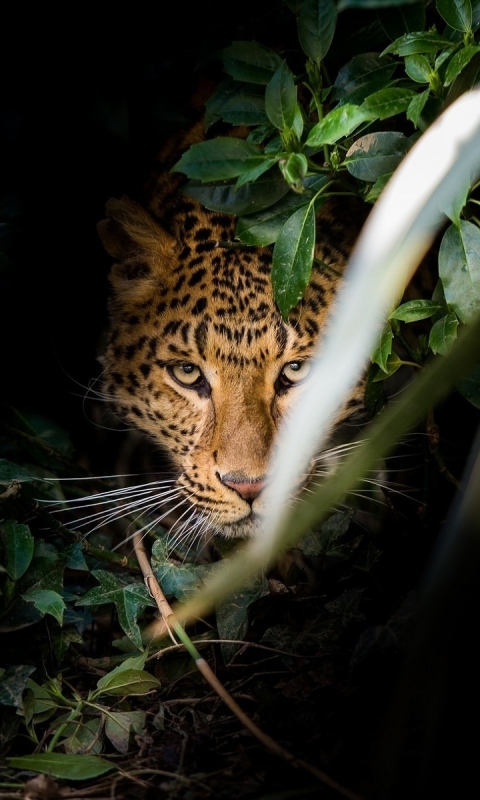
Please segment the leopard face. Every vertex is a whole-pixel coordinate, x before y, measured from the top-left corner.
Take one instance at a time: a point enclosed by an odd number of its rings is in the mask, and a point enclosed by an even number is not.
[[[106,249],[116,260],[111,272],[110,329],[104,359],[104,390],[118,416],[139,429],[170,455],[178,492],[192,511],[193,528],[232,537],[249,537],[261,532],[264,494],[270,459],[279,428],[307,385],[312,353],[324,331],[341,270],[348,254],[349,240],[333,215],[320,220],[317,256],[336,269],[315,269],[305,296],[285,323],[275,305],[270,278],[271,256],[269,249],[224,246],[234,239],[234,218],[205,210],[187,196],[176,196],[174,214],[164,212],[162,221],[154,214],[126,198],[108,202],[108,218],[98,226]],[[363,402],[360,387],[344,409],[339,409],[338,422],[356,412]]]

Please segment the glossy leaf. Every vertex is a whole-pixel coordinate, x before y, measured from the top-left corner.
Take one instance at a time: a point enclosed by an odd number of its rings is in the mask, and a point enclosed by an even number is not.
[[[294,211],[308,203],[313,193],[317,192],[328,183],[329,177],[320,175],[308,177],[304,180],[305,193],[301,195],[290,191],[286,196],[270,207],[262,211],[242,217],[237,221],[236,236],[245,244],[265,246],[275,242],[284,224]]]
[[[389,316],[389,318],[406,322],[412,322],[417,321],[431,317],[441,308],[441,306],[429,300],[418,299],[406,302],[397,307]]]
[[[365,201],[367,202],[374,203],[379,197],[387,184],[393,173],[392,172],[381,175],[379,178],[377,178],[365,196]]]
[[[432,68],[429,62],[423,54],[414,54],[405,57],[405,70],[408,76],[414,81],[420,83],[429,83]]]
[[[480,310],[480,229],[470,221],[461,220],[459,226],[451,225],[445,233],[441,243],[439,254],[439,275],[444,289],[446,302],[463,323],[473,322]]]
[[[416,32],[404,34],[389,45],[382,53],[382,55],[393,53],[402,56],[406,56],[419,53],[426,53],[435,52],[442,49],[452,47],[452,42],[436,33],[431,31],[425,32]]]
[[[128,578],[103,570],[93,570],[92,575],[99,581],[100,586],[92,588],[76,604],[81,606],[90,605],[99,606],[111,603],[115,604],[120,625],[127,635],[139,649],[143,649],[142,637],[137,622],[138,618],[145,608],[155,604],[145,586],[139,583],[131,583]]]
[[[259,177],[272,168],[277,161],[277,158],[273,157],[264,157],[263,161],[259,163],[256,167],[242,174],[238,179],[236,183],[236,190],[237,190],[246,183],[256,181]]]
[[[480,53],[480,46],[468,46],[465,47],[454,55],[448,65],[445,74],[444,86],[449,86],[463,70],[476,54]]]
[[[151,561],[152,569],[165,595],[174,597],[181,601],[186,600],[199,588],[215,566],[214,564],[184,564],[180,566],[171,563],[167,556],[164,542],[157,540],[152,547]]]
[[[297,97],[297,92],[293,76],[286,62],[283,60],[267,85],[265,92],[265,110],[269,120],[280,131],[292,128],[295,116]]]
[[[277,239],[273,254],[271,275],[276,303],[284,319],[287,319],[289,311],[297,304],[302,297],[310,279],[315,242],[315,218],[313,204],[310,204],[297,210],[285,223]]]
[[[311,130],[307,140],[307,145],[314,148],[323,146],[325,144],[332,144],[336,142],[340,139],[349,135],[361,124],[366,120],[374,118],[369,116],[358,106],[347,103],[332,110],[318,123]]]
[[[239,216],[260,211],[274,204],[288,192],[289,188],[278,169],[274,168],[261,176],[253,183],[246,184],[237,189],[235,181],[205,185],[195,182],[189,182],[183,191],[198,200],[207,208],[211,210],[235,214]]]
[[[324,59],[330,48],[336,28],[337,12],[337,7],[334,0],[303,0],[297,22],[299,40],[302,48],[309,58],[318,64]]]
[[[364,53],[353,57],[338,73],[333,88],[332,97],[339,102],[358,105],[369,95],[375,91],[387,85],[395,70],[395,63],[387,56],[382,58],[376,53]]]
[[[428,100],[430,93],[428,89],[423,92],[414,95],[408,106],[406,114],[407,118],[418,128],[420,122],[422,113]]]
[[[224,137],[209,140],[192,145],[182,156],[171,170],[185,173],[189,177],[203,182],[208,181],[225,180],[237,177],[247,170],[252,168],[263,159],[263,155],[257,146],[243,139]]]
[[[16,581],[24,574],[30,564],[33,557],[34,549],[34,539],[27,525],[15,523],[17,522],[11,520],[4,522],[3,527],[5,535],[6,553],[6,560],[5,569],[12,580]]]
[[[283,159],[278,163],[285,180],[295,191],[303,193],[303,181],[306,175],[308,168],[308,163],[306,157],[301,153],[292,153],[285,159]]]
[[[221,119],[233,125],[258,125],[267,123],[267,117],[265,111],[265,96],[263,87],[252,84],[239,83],[231,80],[222,82],[206,102],[205,107],[205,127],[207,131],[216,121]]]
[[[378,365],[384,372],[388,372],[388,358],[392,352],[393,332],[390,324],[387,324],[383,330],[378,344],[374,352],[371,357],[372,362]]]
[[[374,182],[381,176],[391,172],[395,169],[412,146],[410,141],[400,132],[380,132],[365,135],[357,140],[347,152],[345,160],[345,164],[350,174],[361,180]]]
[[[373,379],[373,383],[377,383],[385,380],[395,373],[403,364],[404,362],[398,357],[396,353],[392,352],[387,357],[384,363],[384,367],[377,373]]]
[[[10,767],[23,771],[27,770],[41,773],[65,780],[85,780],[97,777],[116,768],[114,765],[99,756],[85,754],[79,755],[46,752],[30,755],[7,758],[6,761]]]
[[[256,42],[238,41],[225,48],[220,54],[223,61],[225,72],[237,80],[258,84],[267,84],[282,61],[276,52]]]
[[[436,5],[439,13],[447,24],[454,29],[464,33],[472,29],[472,9],[471,0],[436,0]]]
[[[24,600],[28,602],[32,602],[37,610],[43,615],[49,614],[55,618],[61,626],[63,622],[63,615],[66,607],[63,599],[58,593],[47,589],[33,588],[21,595]]]
[[[103,694],[118,696],[141,695],[149,692],[160,687],[160,681],[145,670],[130,669],[117,672],[116,669],[97,682],[97,689]]]
[[[453,344],[457,336],[458,320],[455,314],[452,312],[437,320],[432,327],[429,336],[429,346],[434,354],[447,355]]]
[[[367,97],[360,107],[360,112],[364,114],[366,119],[378,119],[382,120],[406,111],[411,100],[413,94],[410,90],[398,88],[384,88]]]

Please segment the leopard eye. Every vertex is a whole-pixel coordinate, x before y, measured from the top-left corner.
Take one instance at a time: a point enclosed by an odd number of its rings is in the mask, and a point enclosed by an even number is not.
[[[168,370],[173,378],[180,384],[188,388],[193,388],[198,386],[205,380],[201,371],[196,365],[189,363],[180,363],[168,367]]]
[[[304,381],[310,372],[311,366],[311,362],[307,360],[305,361],[293,361],[288,363],[284,366],[280,376],[282,384],[285,386],[290,386],[298,384]]]

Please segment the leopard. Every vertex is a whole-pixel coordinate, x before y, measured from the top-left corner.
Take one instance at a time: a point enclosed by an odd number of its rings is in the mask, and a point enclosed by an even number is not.
[[[139,198],[121,197],[108,200],[106,217],[97,226],[104,248],[113,261],[110,270],[109,325],[103,357],[103,392],[116,416],[141,433],[168,457],[173,478],[165,498],[181,509],[180,516],[193,535],[245,540],[261,534],[266,514],[265,490],[278,433],[306,388],[314,354],[326,332],[349,255],[364,219],[363,207],[332,196],[317,213],[315,257],[310,281],[302,298],[284,320],[276,303],[272,286],[272,247],[242,246],[235,238],[236,218],[230,214],[210,210],[182,190],[183,175],[171,170],[181,151],[204,136],[201,124],[161,150],[154,169]],[[337,411],[334,431],[364,414],[364,381],[360,382],[344,406]]]

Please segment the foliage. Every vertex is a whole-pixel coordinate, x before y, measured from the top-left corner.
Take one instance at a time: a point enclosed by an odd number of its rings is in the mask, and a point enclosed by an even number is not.
[[[245,245],[273,245],[272,279],[276,301],[285,319],[301,298],[310,278],[315,246],[315,214],[330,196],[359,196],[369,205],[377,200],[390,177],[417,138],[454,99],[478,83],[480,66],[480,5],[469,0],[439,0],[435,5],[419,2],[389,6],[381,2],[369,2],[366,7],[375,9],[375,21],[367,39],[376,47],[356,54],[338,68],[335,52],[344,50],[336,3],[307,0],[293,6],[304,61],[296,51],[282,55],[254,42],[235,42],[220,53],[227,76],[206,104],[205,128],[214,130],[216,122],[250,126],[246,142],[233,135],[195,144],[183,155],[174,168],[190,177],[185,190],[209,208],[238,215],[236,235]],[[420,298],[393,311],[373,357],[373,382],[389,377],[405,363],[421,366],[432,353],[447,353],[455,339],[458,323],[468,323],[480,309],[480,291],[478,283],[480,243],[477,186],[465,185],[448,210],[451,222],[444,233],[438,256],[438,281],[433,298]],[[414,344],[405,332],[405,324],[431,318],[433,325]],[[367,25],[357,33],[359,42],[367,31]],[[345,4],[363,7],[363,3]]]
[[[453,99],[478,83],[480,6],[467,0],[438,0],[436,6],[424,2],[386,5],[380,0],[345,0],[341,3],[307,0],[287,4],[296,16],[300,50],[281,53],[255,42],[235,41],[220,52],[227,77],[206,104],[206,127],[215,135],[217,122],[250,127],[248,138],[217,137],[188,151],[176,167],[191,178],[187,191],[210,207],[238,215],[237,236],[244,245],[274,246],[273,277],[277,301],[285,317],[301,296],[310,275],[315,241],[315,216],[329,196],[357,197],[372,205],[415,140]],[[153,732],[165,740],[162,702],[154,715],[152,694],[160,687],[142,636],[155,608],[128,547],[118,552],[116,517],[123,517],[126,526],[138,521],[124,510],[84,529],[72,523],[79,499],[103,504],[114,485],[84,473],[65,430],[47,417],[8,408],[0,442],[0,630],[5,642],[0,680],[0,744],[9,757],[7,775],[29,769],[73,781],[101,776],[118,757],[143,746]],[[385,491],[393,513],[387,537],[355,523],[351,510],[340,509],[323,524],[308,531],[299,550],[286,555],[274,574],[255,580],[215,608],[215,616],[196,625],[196,646],[207,646],[220,671],[231,665],[233,676],[246,641],[266,648],[283,680],[269,677],[270,661],[255,663],[260,679],[252,692],[262,717],[270,723],[289,702],[307,729],[312,711],[321,695],[319,719],[312,716],[313,740],[328,763],[346,743],[319,725],[347,703],[358,704],[358,686],[345,675],[373,660],[397,654],[403,622],[398,623],[398,610],[422,563],[428,520],[444,516],[451,494],[441,483],[441,501],[428,504],[439,477],[429,462],[422,497],[408,516],[394,489]],[[466,187],[452,201],[449,224],[439,250],[439,278],[433,295],[406,301],[393,310],[374,355],[369,392],[404,364],[421,366],[431,353],[448,354],[460,328],[475,319],[479,303],[479,232],[477,187]],[[152,568],[169,597],[184,603],[208,578],[217,565],[199,563],[195,554],[169,550],[161,526],[153,527]],[[170,641],[162,641],[164,682],[169,689],[189,680],[184,696],[206,700],[190,675],[190,658],[169,651]],[[194,729],[225,731],[225,742],[231,742],[231,722],[219,724],[218,715],[198,713],[193,700]],[[458,386],[463,396],[478,407],[479,368]],[[310,575],[320,576],[321,593],[311,598]],[[425,463],[435,449],[430,440],[419,448]],[[408,327],[428,320],[419,337],[410,337]],[[354,38],[369,48],[362,52],[345,30],[358,23]],[[366,701],[362,725],[376,722]],[[354,744],[361,765],[363,739],[364,728]],[[325,702],[323,689],[335,698],[332,706]],[[252,681],[250,657],[244,681]],[[110,644],[101,642],[105,623]],[[202,762],[195,774],[209,772]],[[217,634],[222,644],[208,644]],[[373,504],[380,498],[375,486]]]

